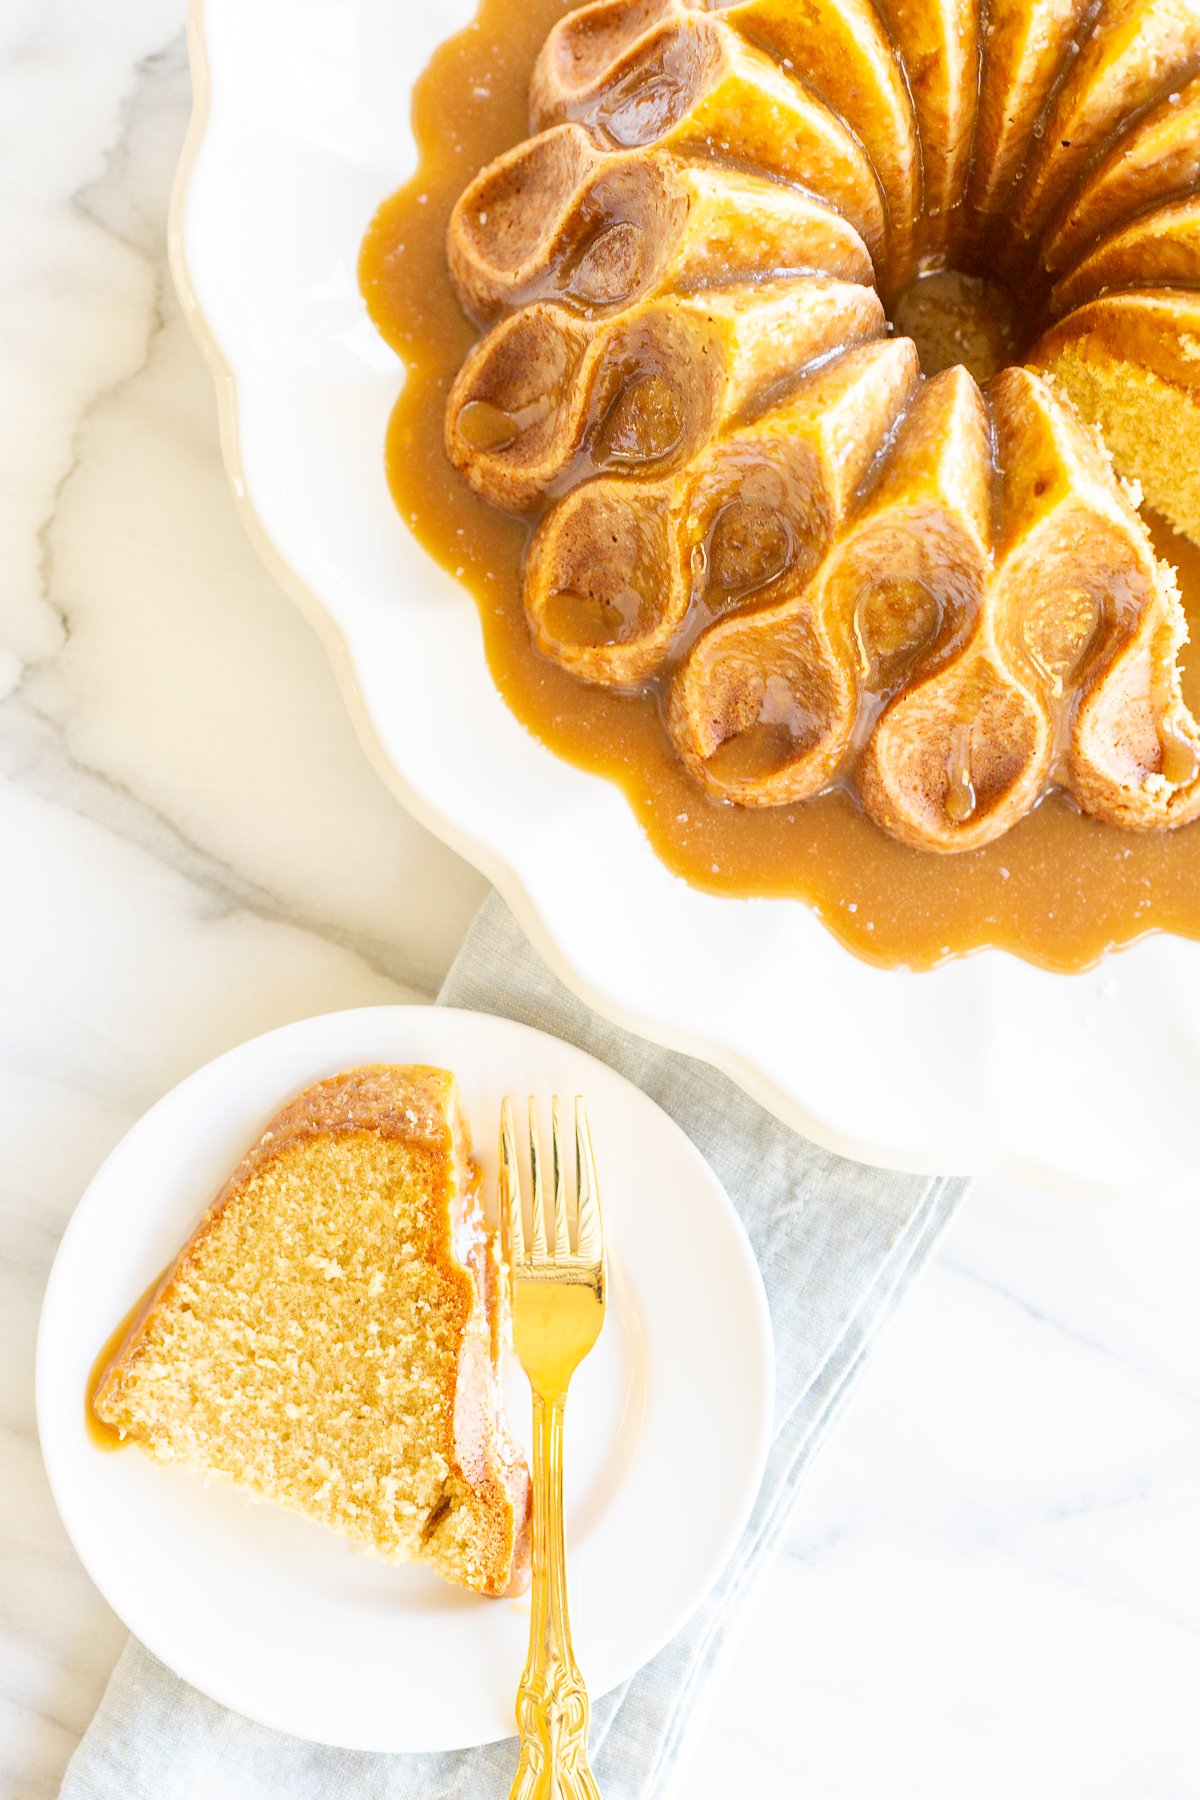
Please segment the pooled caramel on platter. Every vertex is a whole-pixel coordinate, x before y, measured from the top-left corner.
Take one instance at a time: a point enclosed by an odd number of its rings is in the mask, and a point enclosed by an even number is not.
[[[749,418],[704,396],[716,432],[692,431],[667,372],[623,403],[596,468],[594,430],[552,470],[545,513],[528,566],[535,576],[548,535],[574,567],[570,587],[529,586],[537,645],[522,614],[520,564],[528,526],[483,506],[457,482],[439,448],[440,409],[478,334],[455,310],[439,240],[456,201],[493,157],[527,157],[526,83],[562,7],[489,1],[476,25],[439,52],[416,97],[421,163],[412,185],[381,211],[364,251],[363,280],[375,317],[410,366],[388,446],[396,502],[424,541],[478,593],[495,678],[521,717],[560,751],[619,780],[666,862],[713,890],[802,895],[854,948],[883,960],[922,964],[980,943],[1003,943],[1056,966],[1076,966],[1153,926],[1200,932],[1195,832],[1138,837],[1083,818],[1056,792],[994,844],[942,860],[885,839],[840,783],[813,800],[752,808],[725,803],[697,785],[668,746],[662,719],[674,713],[674,680],[630,692],[582,684],[566,662],[612,661],[679,615],[684,550],[691,575],[678,645],[695,656],[704,634],[788,605],[787,584],[829,550],[820,509],[829,505],[819,446],[789,459],[757,454],[754,430],[802,401],[802,392],[756,395]],[[547,204],[506,265],[523,276],[507,293],[488,271],[505,262],[483,249],[483,295],[469,299],[479,321],[514,318],[513,306],[567,306],[592,342],[618,318],[671,291],[698,292],[682,269],[708,284],[702,239],[653,195],[655,155],[664,167],[661,191],[692,196],[704,169],[711,218],[761,205],[760,175],[693,156],[684,90],[706,102],[729,80],[762,99],[761,63],[731,43],[733,35],[786,76],[769,32],[771,7],[729,9],[695,30],[697,8],[642,4],[645,29],[607,47],[644,68],[650,44],[708,43],[703,56],[659,57],[655,104],[639,112],[634,84],[598,97],[599,69],[584,69],[570,96],[543,80],[539,122],[560,134],[593,132],[600,109],[620,127],[579,158],[580,176],[540,172]],[[925,773],[926,789],[944,788],[932,824],[969,840],[1002,817],[1048,744],[1057,771],[1070,768],[1053,693],[1068,653],[1092,667],[1100,630],[1116,665],[1138,602],[1120,587],[1155,567],[1128,502],[1108,478],[1104,552],[1131,564],[1102,607],[1073,593],[1060,618],[1032,619],[1035,655],[992,619],[956,635],[901,578],[876,580],[858,613],[878,661],[892,666],[939,642],[942,743]],[[912,92],[917,118],[957,121],[937,177],[953,204],[935,231],[961,249],[970,163],[960,150],[971,103],[953,69],[939,64]],[[795,108],[792,89],[810,98],[804,118],[845,187],[841,206],[876,257],[883,292],[897,237],[885,207],[881,228],[833,122],[817,132],[819,90],[776,81],[766,99]],[[787,750],[814,696],[776,689],[754,731],[721,752],[715,773],[736,782],[738,755],[772,769],[773,744]],[[862,282],[846,220],[826,212],[819,256],[779,272],[769,243],[760,264],[735,268],[732,286],[773,276]],[[1193,740],[1171,684],[1147,700],[1155,731],[1132,757],[1155,760],[1166,789],[1185,790]],[[980,681],[991,709],[1027,722],[1013,736],[1025,773],[993,769],[962,720]],[[592,586],[578,574],[588,555],[580,508],[611,512],[629,547],[620,592],[592,558]],[[601,196],[590,234],[573,211],[576,188],[621,181],[625,169],[657,229],[634,232]],[[953,17],[971,10],[947,5],[917,18],[900,5],[883,8],[896,43],[954,41]],[[511,412],[485,397],[469,421],[480,463],[504,462]],[[1141,612],[1168,622],[1125,662],[1135,684],[1176,635],[1168,583]],[[1097,707],[1081,763],[1103,788],[1127,779]],[[711,525],[698,547],[679,526],[679,486],[696,483]],[[873,788],[866,758],[860,785],[890,831],[899,829],[887,783]],[[783,197],[820,218],[819,197],[777,184],[776,228],[787,231]],[[635,475],[648,507],[623,506],[632,457],[648,444],[653,453]],[[711,503],[741,455],[740,513]],[[1186,561],[1191,547],[1156,527],[1156,543],[1171,561]],[[879,701],[873,689],[850,731],[856,751]],[[992,558],[1010,522],[998,507],[990,520]],[[1021,575],[1010,549],[1003,561],[1010,605]],[[870,351],[870,333],[847,334],[846,357]],[[692,604],[697,564],[714,608]],[[847,536],[869,541],[866,515],[848,519]],[[738,118],[743,137],[760,129],[748,104]],[[1012,166],[1012,186],[1028,164],[1030,138]],[[913,841],[929,841],[930,818],[916,818]],[[555,641],[568,652],[560,669],[548,659]],[[1070,786],[1088,804],[1088,774]]]

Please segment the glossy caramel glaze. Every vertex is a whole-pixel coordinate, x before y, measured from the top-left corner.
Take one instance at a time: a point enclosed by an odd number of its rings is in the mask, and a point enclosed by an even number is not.
[[[537,653],[530,640],[519,580],[528,527],[481,501],[450,467],[443,446],[443,419],[449,387],[478,334],[458,305],[446,268],[445,229],[455,200],[480,167],[526,134],[528,75],[546,32],[569,8],[559,0],[484,0],[475,22],[438,51],[414,93],[414,123],[420,162],[411,182],[380,209],[364,245],[360,276],[372,318],[407,364],[408,378],[390,424],[386,464],[397,507],[424,547],[470,589],[479,607],[489,665],[506,702],[535,735],[571,762],[619,782],[661,859],[697,887],[728,894],[796,897],[808,901],[841,940],[872,961],[921,967],[984,945],[1006,948],[1053,968],[1076,969],[1154,929],[1200,937],[1200,828],[1137,835],[1082,817],[1061,793],[1052,792],[1001,840],[982,849],[946,858],[907,848],[877,829],[842,788],[791,807],[749,809],[710,799],[691,781],[666,738],[657,693],[623,693],[587,686]],[[1200,554],[1187,541],[1152,523],[1157,551],[1177,565],[1194,632],[1200,619]],[[1185,651],[1185,698],[1200,702],[1200,669]]]
[[[148,1315],[174,1265],[173,1264],[150,1284],[118,1324],[100,1349],[91,1367],[85,1393],[85,1423],[89,1438],[96,1447],[105,1451],[119,1449],[129,1440],[100,1417],[94,1404],[110,1368],[124,1350]]]

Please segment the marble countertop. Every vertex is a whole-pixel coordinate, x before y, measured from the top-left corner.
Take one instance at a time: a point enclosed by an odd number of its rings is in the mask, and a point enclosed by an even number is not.
[[[6,122],[0,334],[7,426],[0,452],[0,839],[6,848],[0,892],[0,1400],[0,1791],[16,1800],[52,1796],[124,1637],[65,1542],[41,1470],[33,1422],[33,1343],[41,1292],[62,1226],[102,1157],[143,1109],[195,1065],[250,1034],[321,1009],[432,995],[485,888],[479,877],[405,817],[359,750],[319,644],[258,563],[233,512],[219,458],[211,383],[173,297],[163,253],[166,198],[190,103],[180,0],[132,0],[117,9],[17,0],[0,16],[0,102]],[[679,1785],[694,1800],[779,1791],[821,1800],[1011,1800],[1193,1800],[1200,1778],[1200,1213],[1157,1205],[1113,1213],[981,1182],[885,1345],[852,1409],[803,1491],[779,1565],[759,1590]]]

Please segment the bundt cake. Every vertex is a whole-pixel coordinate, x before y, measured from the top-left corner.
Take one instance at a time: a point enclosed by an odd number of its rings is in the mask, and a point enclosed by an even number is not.
[[[1173,570],[1154,554],[1140,502],[1200,543],[1200,0],[594,0],[553,25],[530,73],[531,138],[505,150],[462,193],[449,222],[448,263],[462,305],[481,331],[447,397],[444,438],[451,461],[482,498],[531,522],[522,586],[531,635],[540,653],[589,684],[657,692],[674,750],[705,792],[745,807],[781,807],[843,784],[877,823],[903,843],[940,852],[969,850],[1002,835],[1056,784],[1088,815],[1128,828],[1174,827],[1200,815],[1200,727],[1182,700],[1178,655],[1187,630]]]
[[[528,1471],[504,1419],[498,1366],[508,1313],[496,1239],[484,1227],[466,1117],[453,1075],[428,1067],[366,1066],[318,1083],[282,1108],[230,1178],[100,1376],[91,1405],[98,1420],[158,1458],[227,1480],[317,1521],[391,1560],[423,1562],[451,1581],[491,1596],[521,1589],[528,1576],[531,1501]]]

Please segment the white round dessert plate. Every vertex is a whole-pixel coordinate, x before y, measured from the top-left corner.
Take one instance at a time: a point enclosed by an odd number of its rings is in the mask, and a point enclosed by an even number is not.
[[[159,1101],[114,1149],[83,1197],[58,1250],[44,1302],[36,1365],[40,1440],[55,1500],[80,1558],[110,1605],[157,1657],[207,1695],[265,1725],[314,1741],[373,1751],[428,1751],[464,1747],[508,1736],[528,1639],[530,1598],[486,1600],[449,1586],[425,1569],[390,1566],[308,1521],[125,1447],[101,1449],[86,1427],[85,1395],[92,1364],[117,1325],[188,1238],[209,1201],[280,1104],[312,1081],[367,1061],[428,1062],[455,1070],[462,1088],[490,1203],[494,1199],[499,1108],[503,1095],[585,1095],[595,1146],[610,1264],[610,1299],[602,1337],[573,1380],[567,1415],[566,1504],[572,1614],[577,1652],[594,1698],[623,1682],[677,1631],[715,1582],[745,1526],[762,1477],[773,1410],[773,1354],[765,1291],[743,1226],[709,1166],[675,1124],[629,1082],[574,1047],[517,1023],[453,1009],[397,1006],[332,1014],[287,1026],[234,1049],[195,1073]],[[529,1448],[530,1389],[515,1365],[507,1382],[510,1420]]]
[[[477,865],[503,893],[541,953],[573,989],[614,1021],[714,1062],[780,1116],[832,1150],[914,1171],[995,1172],[1081,1193],[1113,1195],[1200,1188],[1200,1111],[1190,1101],[1200,1070],[1200,943],[1152,938],[1075,977],[1047,973],[1004,953],[982,952],[927,973],[881,970],[854,957],[802,903],[727,899],[695,891],[660,865],[619,791],[555,757],[514,719],[490,682],[473,599],[427,556],[392,508],[381,449],[403,368],[369,323],[355,282],[358,247],[373,210],[413,169],[410,90],[437,43],[469,20],[473,0],[333,0],[299,9],[285,0],[194,0],[191,33],[197,105],[174,196],[172,263],[186,307],[217,376],[224,450],[244,520],[270,565],[325,637],[362,736],[385,776],[416,816]]]

